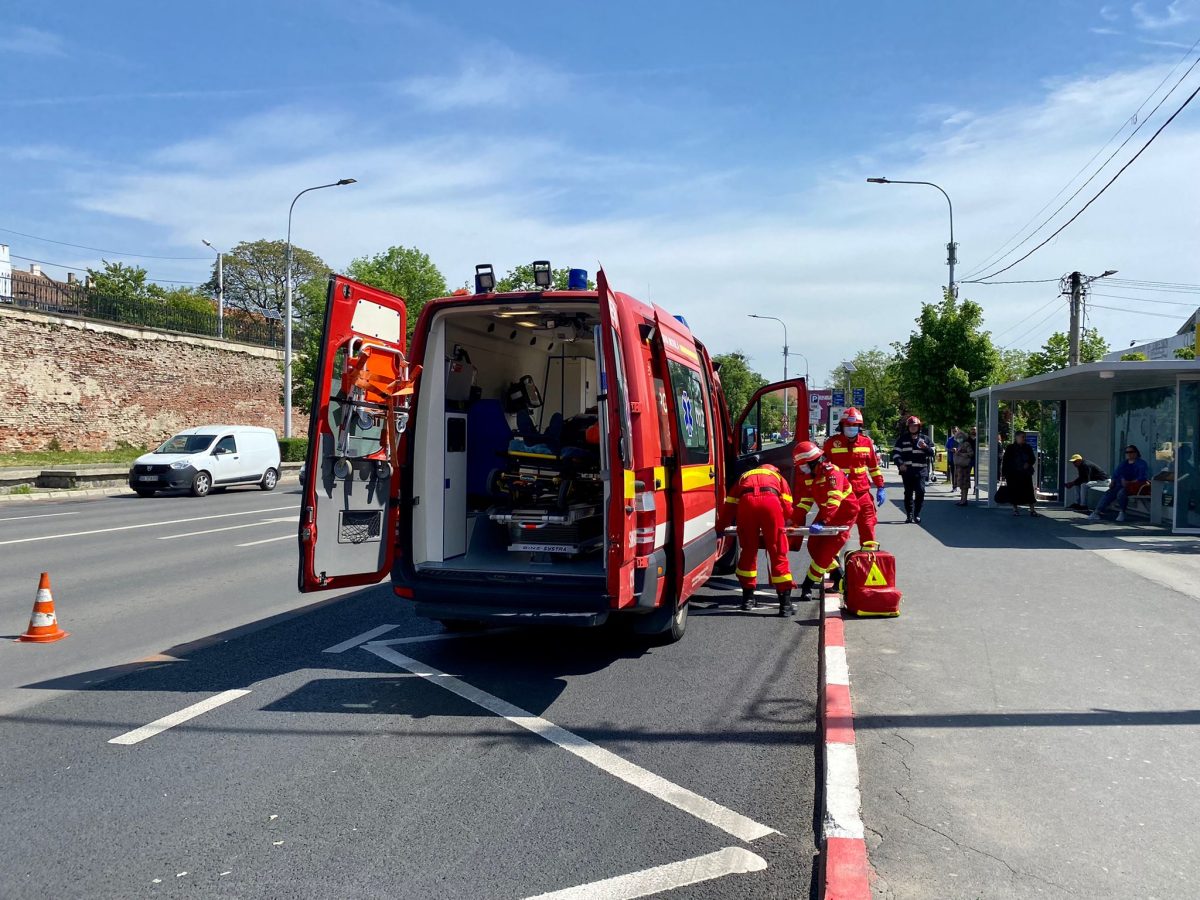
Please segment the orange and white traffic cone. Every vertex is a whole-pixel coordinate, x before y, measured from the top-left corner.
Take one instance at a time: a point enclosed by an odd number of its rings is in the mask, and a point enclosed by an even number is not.
[[[25,633],[16,638],[17,641],[32,642],[53,642],[68,636],[68,632],[61,629],[56,618],[48,573],[41,573],[40,580],[28,629]]]

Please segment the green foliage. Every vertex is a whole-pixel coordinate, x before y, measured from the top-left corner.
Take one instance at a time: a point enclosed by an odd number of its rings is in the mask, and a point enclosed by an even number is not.
[[[62,452],[62,447],[57,436],[53,436],[46,447],[46,450],[52,452]]]
[[[1054,332],[1040,350],[1030,354],[1024,377],[1031,377],[1069,367],[1069,339],[1065,332]],[[1080,342],[1080,363],[1098,362],[1111,349],[1095,328],[1083,329]]]
[[[360,257],[352,261],[347,269],[347,275],[356,280],[405,299],[408,333],[411,338],[418,316],[427,301],[449,294],[446,279],[427,254],[414,247],[395,246],[372,257]]]
[[[939,304],[923,304],[920,316],[916,320],[919,330],[913,332],[905,343],[893,345],[897,358],[895,370],[901,413],[915,413],[940,431],[971,420],[974,415],[974,404],[970,397],[971,392],[987,385],[1001,361],[988,332],[982,330],[983,310],[978,304],[969,300],[958,301],[948,290]]]
[[[999,351],[997,366],[990,380],[997,385],[1017,380],[1026,377],[1031,352],[1014,348]]]
[[[882,441],[890,440],[896,431],[899,418],[898,363],[897,357],[878,347],[867,350],[860,350],[848,359],[855,367],[855,372],[850,376],[851,388],[864,388],[866,402],[861,411],[864,417],[864,428]],[[846,384],[845,370],[839,367],[830,372],[827,383],[835,389],[844,389]],[[848,395],[847,400],[853,399]]]
[[[148,451],[145,447],[135,447],[124,442],[118,442],[116,449],[97,451],[63,450],[46,449],[35,451],[25,451],[10,453],[0,453],[0,466],[27,468],[46,466],[62,466],[76,464],[128,464]]]
[[[286,241],[261,239],[254,241],[240,243],[224,255],[224,292],[227,307],[281,319],[286,308]],[[293,282],[298,288],[314,280],[324,282],[330,268],[311,251],[292,245],[292,266]],[[211,280],[202,287],[214,296],[217,290],[217,266],[214,260]]]
[[[532,263],[516,267],[503,277],[497,280],[496,292],[524,291],[534,291],[538,290],[535,282]],[[552,269],[552,290],[568,290],[568,284],[569,268]],[[589,290],[594,290],[596,286],[595,281],[589,280],[587,284]]]
[[[328,289],[328,283],[314,279],[300,286],[295,294],[294,303],[298,318],[293,330],[293,408],[312,410],[313,389],[323,331]]]
[[[1187,346],[1174,349],[1174,356],[1176,359],[1187,360],[1195,360],[1195,346]]]
[[[308,441],[307,437],[278,438],[282,462],[302,462],[307,458]]]
[[[1142,352],[1133,352],[1129,353],[1125,353],[1120,356],[1120,361],[1147,361],[1148,359],[1147,355]]]
[[[766,378],[751,368],[745,355],[740,349],[727,353],[719,354],[713,357],[714,364],[719,366],[719,376],[731,417],[735,420],[748,403],[756,390],[769,382]]]

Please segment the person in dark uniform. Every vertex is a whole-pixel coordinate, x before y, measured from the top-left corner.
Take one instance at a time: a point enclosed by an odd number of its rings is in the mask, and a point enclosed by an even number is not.
[[[1026,441],[1025,431],[1016,431],[1014,437],[1014,442],[1005,449],[1001,462],[1001,470],[1007,486],[1008,502],[1013,506],[1013,516],[1019,516],[1019,505],[1028,505],[1031,517],[1038,517],[1035,507],[1034,478],[1036,455],[1033,449]]]
[[[931,441],[921,431],[921,420],[915,416],[909,416],[905,421],[905,429],[897,439],[893,448],[892,455],[903,480],[906,523],[920,523],[925,493],[925,480],[934,456],[934,449]]]

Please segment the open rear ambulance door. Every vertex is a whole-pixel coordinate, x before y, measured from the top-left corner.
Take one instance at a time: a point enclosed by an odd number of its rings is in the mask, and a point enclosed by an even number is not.
[[[398,444],[409,420],[412,380],[416,374],[405,359],[406,317],[405,300],[340,276],[331,276],[323,337],[316,371],[299,531],[299,589],[306,592],[377,583],[391,573],[400,514]]]
[[[809,439],[810,427],[810,411],[807,387],[803,377],[766,385],[759,388],[737,418],[734,433],[736,443],[737,463],[736,469],[739,473],[755,466],[768,463],[777,467],[790,485],[794,483],[792,454],[797,443]]]
[[[600,324],[596,332],[600,363],[598,402],[602,425],[602,469],[605,474],[607,488],[605,520],[607,590],[612,608],[628,607],[634,600],[634,544],[636,487],[633,462],[631,414],[618,325],[618,305],[602,268],[597,275]]]

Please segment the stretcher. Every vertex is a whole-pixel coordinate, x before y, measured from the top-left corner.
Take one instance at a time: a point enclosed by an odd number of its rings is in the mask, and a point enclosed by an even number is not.
[[[838,534],[850,531],[852,526],[825,526],[819,534],[814,534],[810,532],[808,526],[787,526],[784,531],[788,537],[802,536],[806,535],[810,536],[819,537],[826,535]],[[726,536],[736,536],[737,532],[736,526],[732,526],[725,529],[722,534]]]

